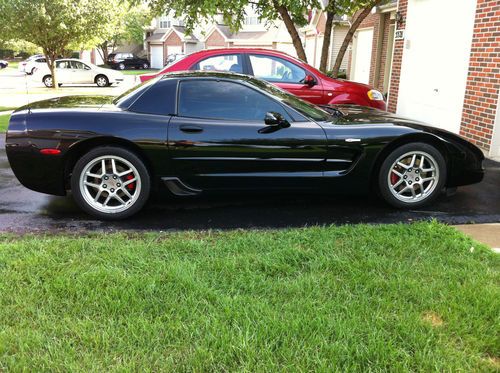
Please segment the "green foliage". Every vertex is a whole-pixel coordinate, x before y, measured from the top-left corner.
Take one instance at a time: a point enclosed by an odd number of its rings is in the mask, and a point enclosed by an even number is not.
[[[49,57],[48,65],[52,72],[54,80],[54,87],[57,88],[57,80],[55,74],[53,60],[60,55],[66,55],[68,50],[73,46],[88,45],[89,42],[94,42],[102,37],[105,33],[109,20],[119,6],[119,0],[0,0],[0,22],[5,38],[28,41],[42,48],[45,55]]]
[[[0,235],[0,371],[113,372],[385,372],[493,372],[498,366],[498,322],[500,302],[499,279],[500,256],[449,227],[434,222],[403,225],[369,226],[365,225],[303,229],[214,232],[99,234],[81,237],[77,235]]]
[[[280,18],[277,10],[277,6],[282,5],[286,7],[292,18],[297,25],[302,26],[307,23],[307,11],[312,8],[319,7],[319,0],[291,0],[257,1],[253,2],[248,0],[152,0],[149,3],[154,14],[159,15],[168,10],[173,10],[178,17],[184,17],[186,27],[190,32],[196,25],[208,22],[213,22],[217,15],[222,15],[225,24],[229,26],[233,32],[238,31],[243,23],[245,16],[245,7],[251,4],[254,8],[261,19],[265,19],[272,20]]]

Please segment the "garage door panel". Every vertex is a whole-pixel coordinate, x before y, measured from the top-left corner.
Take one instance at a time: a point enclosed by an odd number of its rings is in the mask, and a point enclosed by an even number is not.
[[[476,0],[462,0],[458,2],[454,0],[409,0],[405,36],[405,42],[401,72],[397,113],[407,117],[423,121],[435,126],[459,133],[468,70],[476,4]],[[453,9],[453,14],[447,17],[442,16],[449,13],[449,9]]]
[[[164,66],[163,61],[164,61],[163,54],[163,46],[161,45],[151,45],[151,67],[160,69]]]
[[[352,80],[361,83],[368,84],[369,82],[371,61],[373,44],[373,28],[356,31],[358,32],[356,33],[355,48],[355,54]]]

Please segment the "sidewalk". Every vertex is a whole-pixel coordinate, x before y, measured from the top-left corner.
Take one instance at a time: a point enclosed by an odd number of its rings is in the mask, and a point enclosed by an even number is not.
[[[459,225],[455,226],[455,228],[464,233],[468,235],[474,239],[491,247],[495,253],[500,253],[500,222],[495,224],[481,224]]]

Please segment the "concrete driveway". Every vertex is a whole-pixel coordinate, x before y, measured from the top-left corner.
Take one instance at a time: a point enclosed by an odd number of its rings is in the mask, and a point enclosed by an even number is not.
[[[13,107],[18,107],[31,102],[47,99],[58,96],[71,95],[118,95],[132,87],[138,82],[138,77],[133,75],[124,75],[124,81],[118,85],[113,85],[109,87],[99,88],[94,84],[64,85],[56,91],[45,87],[41,81],[41,77],[37,76],[29,76],[12,68],[8,68],[0,71],[0,106]]]
[[[249,228],[269,228],[300,227],[321,224],[374,223],[385,223],[408,222],[433,218],[449,224],[480,223],[500,222],[500,162],[486,161],[487,174],[484,181],[479,184],[459,188],[457,194],[451,197],[442,197],[433,205],[425,209],[413,211],[401,211],[390,208],[375,197],[344,197],[309,195],[275,195],[229,196],[197,198],[154,197],[141,213],[128,220],[120,222],[103,222],[95,220],[84,214],[77,208],[70,197],[54,197],[30,191],[19,184],[9,167],[6,157],[4,136],[0,134],[0,231],[29,232],[72,231],[76,232],[100,230],[107,231],[132,230],[183,230]]]

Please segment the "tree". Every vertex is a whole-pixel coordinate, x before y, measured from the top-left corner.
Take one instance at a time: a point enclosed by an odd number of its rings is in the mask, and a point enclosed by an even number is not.
[[[348,46],[351,41],[354,34],[360,24],[369,14],[373,7],[388,2],[388,0],[329,0],[325,6],[323,11],[325,12],[327,17],[326,22],[319,70],[326,72],[328,57],[330,50],[331,38],[333,23],[335,16],[350,16],[357,15],[347,35],[344,40],[338,55],[332,72],[335,77],[337,76],[344,56]],[[361,10],[359,14],[357,13]]]
[[[278,18],[283,21],[290,35],[298,57],[307,63],[307,59],[300,36],[297,30],[297,26],[302,26],[306,25],[308,21],[306,17],[309,9],[320,7],[318,0],[200,0],[153,0],[149,3],[154,14],[161,14],[167,10],[173,10],[178,17],[184,16],[185,24],[188,32],[192,31],[195,25],[210,21],[214,21],[215,16],[222,15],[224,22],[234,33],[240,29],[245,17],[245,9],[248,5],[252,5],[261,19],[273,20]],[[141,0],[134,0],[139,3]]]
[[[101,42],[97,44],[97,48],[103,60],[107,62],[108,56],[108,50],[110,46],[113,52],[118,42],[123,41],[133,42],[137,44],[142,44],[144,37],[144,28],[151,23],[153,16],[148,7],[142,3],[136,6],[130,4],[124,3],[119,7],[119,11],[115,12],[113,19],[108,22]]]
[[[119,5],[119,0],[0,0],[0,23],[3,27],[2,31],[12,39],[26,40],[41,47],[47,58],[47,64],[53,78],[53,86],[56,90],[58,85],[55,67],[55,59],[66,54],[71,45],[84,44],[97,40],[102,37],[106,25],[110,17]]]
[[[375,6],[379,6],[384,4],[388,2],[388,0],[352,0],[350,6],[343,8],[343,13],[346,14],[352,13],[353,14],[356,12],[354,21],[351,24],[351,26],[343,41],[332,70],[332,76],[337,78],[340,68],[341,64],[348,47],[351,42],[354,35],[359,26],[365,18],[369,15],[371,11]],[[329,33],[331,34],[331,28]]]

